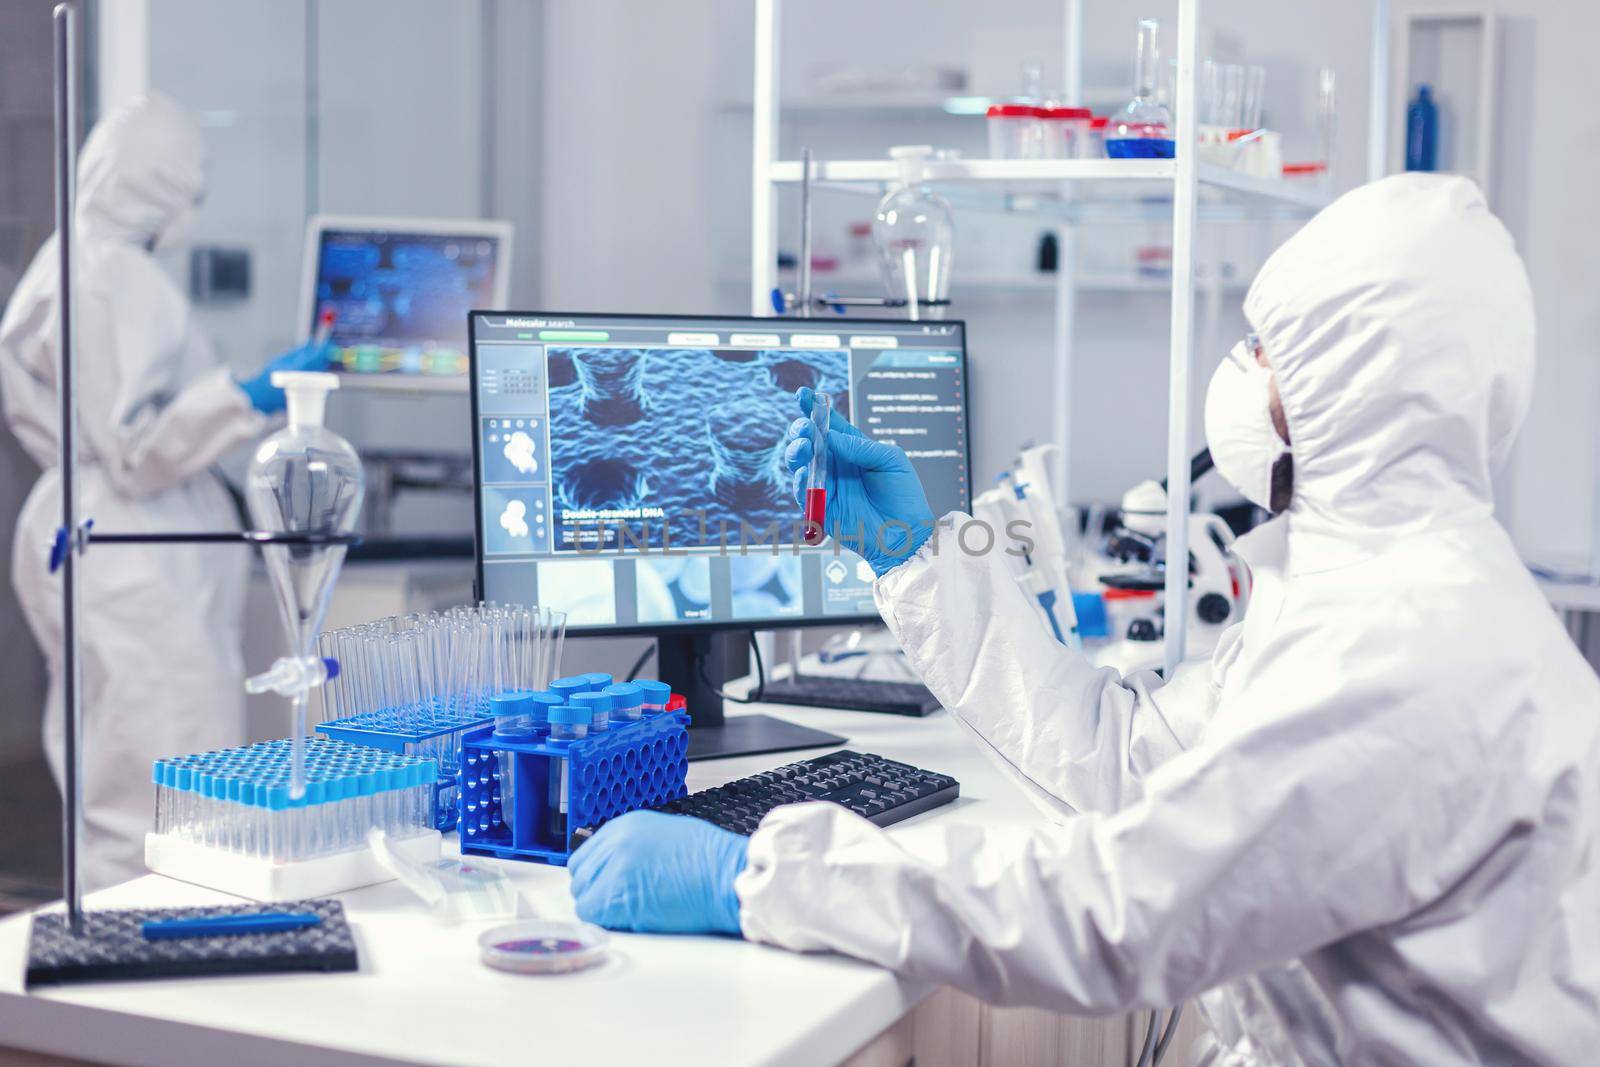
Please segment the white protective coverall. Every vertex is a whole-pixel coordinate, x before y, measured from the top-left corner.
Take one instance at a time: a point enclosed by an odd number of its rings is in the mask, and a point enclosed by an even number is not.
[[[207,470],[225,452],[262,434],[267,424],[219,362],[193,320],[190,304],[146,249],[191,215],[204,189],[204,155],[200,129],[188,114],[165,97],[149,96],[111,113],[94,128],[81,153],[76,217],[80,514],[106,533],[238,529],[238,514],[221,482]],[[85,840],[81,863],[84,888],[96,888],[143,873],[143,836],[153,821],[152,763],[155,758],[244,742],[242,615],[250,555],[242,546],[154,545],[90,547],[80,567]],[[15,290],[0,323],[0,395],[8,425],[44,472],[18,515],[12,581],[33,633],[48,657],[51,679],[44,727],[46,750],[58,782],[62,780],[61,610],[59,577],[46,572],[49,545],[60,522],[56,385],[59,356],[56,238],[39,251]]]
[[[1573,1064],[1594,1062],[1600,1042],[1600,744],[1600,684],[1568,639],[1491,512],[1491,472],[1505,456],[1528,403],[1535,350],[1531,291],[1509,236],[1465,179],[1405,174],[1344,195],[1272,256],[1249,291],[1244,309],[1278,378],[1296,465],[1291,509],[1240,542],[1255,588],[1244,621],[1227,631],[1209,662],[1186,663],[1171,681],[1095,668],[1046,636],[1001,558],[928,547],[876,583],[877,605],[932,692],[1026,782],[1087,814],[1046,830],[941,822],[894,837],[831,804],[779,809],[755,833],[737,889],[746,936],[798,950],[833,949],[1002,1003],[1098,1014],[1198,1000],[1211,1031],[1195,1060],[1226,1065]]]

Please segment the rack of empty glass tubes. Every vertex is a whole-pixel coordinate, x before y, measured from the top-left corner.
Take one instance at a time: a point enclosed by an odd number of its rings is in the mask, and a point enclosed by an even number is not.
[[[367,844],[368,830],[383,829],[392,852],[418,863],[437,860],[443,831],[455,828],[459,803],[462,734],[496,722],[489,700],[498,694],[545,689],[559,671],[567,617],[559,611],[484,604],[383,620],[320,634],[316,650],[327,671],[321,687],[324,738],[305,739],[305,788],[302,796],[292,785],[294,738],[160,760],[153,767],[156,799],[155,828],[146,838],[146,865],[158,873],[259,900],[302,900],[391,878]]]
[[[545,690],[559,672],[566,625],[565,612],[489,603],[421,614],[398,616],[320,634],[317,653],[340,664],[338,675],[322,685],[323,721],[316,729],[327,737],[375,749],[435,761],[440,773],[430,800],[430,826],[443,832],[455,828],[459,805],[460,744],[463,733],[494,721],[488,700],[497,693]]]

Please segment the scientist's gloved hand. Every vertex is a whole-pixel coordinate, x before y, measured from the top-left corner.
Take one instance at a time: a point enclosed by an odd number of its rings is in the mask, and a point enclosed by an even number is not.
[[[332,347],[331,342],[326,340],[319,342],[313,340],[274,358],[255,376],[240,380],[239,384],[255,409],[263,414],[272,415],[284,411],[286,400],[283,390],[271,384],[271,375],[276,371],[328,371]]]
[[[571,887],[579,919],[612,929],[635,932],[740,934],[739,903],[732,884],[746,863],[748,839],[696,818],[637,810],[606,823],[570,860]]]
[[[905,453],[895,446],[870,439],[835,411],[830,413],[828,437],[827,503],[824,530],[840,543],[859,552],[879,577],[913,555],[932,535],[935,519],[919,479]],[[796,501],[803,506],[806,472],[813,454],[815,429],[810,420],[814,391],[804,386],[796,392],[802,417],[790,424],[784,462],[793,475]]]

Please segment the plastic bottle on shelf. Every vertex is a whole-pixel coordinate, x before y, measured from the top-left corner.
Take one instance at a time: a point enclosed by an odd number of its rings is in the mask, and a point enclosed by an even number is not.
[[[1406,171],[1435,171],[1437,166],[1438,111],[1429,84],[1419,84],[1416,96],[1409,106],[1407,114],[1405,167]]]
[[[1105,116],[1093,116],[1090,121],[1078,146],[1078,157],[1088,159],[1101,159],[1106,157],[1106,132],[1110,119]]]
[[[1158,21],[1144,18],[1139,24],[1134,97],[1112,120],[1107,130],[1105,140],[1106,154],[1113,158],[1172,158],[1174,154],[1171,113],[1157,98],[1157,83],[1159,68]]]
[[[989,106],[986,118],[990,158],[1002,160],[1039,158],[1042,141],[1043,110],[1035,105],[1019,103],[1005,103]]]
[[[1041,109],[1042,149],[1042,158],[1067,159],[1080,157],[1080,143],[1088,134],[1093,116],[1089,109],[1077,107],[1052,106]]]

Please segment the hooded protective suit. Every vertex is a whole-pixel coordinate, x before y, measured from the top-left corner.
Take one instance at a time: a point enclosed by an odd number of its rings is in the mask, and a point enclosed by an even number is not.
[[[109,114],[88,137],[80,159],[77,211],[78,426],[80,438],[80,513],[106,531],[238,529],[238,516],[225,489],[207,469],[226,451],[261,434],[266,426],[195,326],[189,303],[147,251],[193,213],[204,188],[204,156],[200,130],[185,110],[154,94]],[[243,743],[242,614],[249,555],[237,547],[164,545],[91,547],[81,568],[84,736],[85,887],[91,889],[143,873],[142,841],[152,819],[151,762],[155,757]],[[56,241],[53,237],[34,258],[0,319],[0,395],[8,425],[44,472],[18,515],[12,578],[20,601],[52,672],[45,722],[46,749],[59,782],[62,777],[61,625],[59,580],[46,572],[49,545],[60,520],[56,381],[59,356]]]
[[[1526,410],[1533,367],[1533,315],[1528,281],[1509,237],[1467,180],[1405,174],[1354,191],[1326,209],[1267,262],[1244,307],[1276,374],[1293,444],[1295,488],[1291,510],[1239,542],[1254,579],[1253,601],[1207,662],[1186,663],[1171,681],[1095,668],[1045,635],[1001,559],[927,547],[877,582],[877,605],[931,690],[1036,792],[1088,813],[1047,831],[939,823],[894,837],[829,804],[780,809],[754,834],[736,887],[746,936],[799,950],[834,949],[999,1002],[1098,1014],[1198,1000],[1213,1033],[1196,1059],[1234,1065],[1591,1063],[1600,1033],[1600,810],[1600,683],[1572,646],[1492,515],[1491,478]]]

